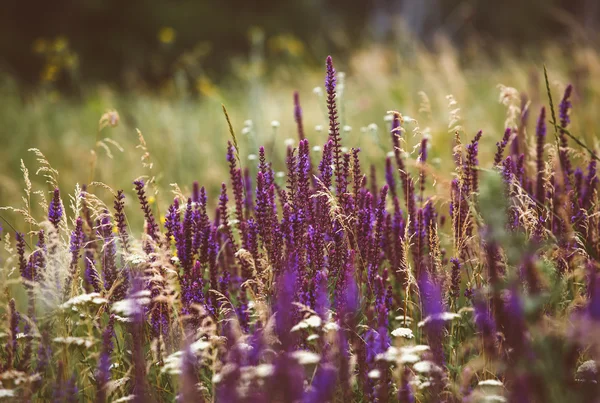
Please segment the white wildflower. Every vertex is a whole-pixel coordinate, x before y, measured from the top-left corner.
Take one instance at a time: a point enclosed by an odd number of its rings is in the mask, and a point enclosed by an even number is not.
[[[412,330],[408,328],[401,327],[396,329],[391,332],[392,336],[397,337],[402,337],[410,339],[414,337],[413,331]]]
[[[333,322],[329,322],[325,324],[324,329],[327,331],[335,331],[339,330],[339,326],[337,323]]]
[[[78,337],[69,336],[67,337],[57,337],[52,340],[56,343],[58,343],[68,345],[72,345],[83,346],[87,348],[91,348],[94,344],[94,340],[93,339]]]
[[[93,293],[83,294],[75,296],[59,306],[60,308],[64,309],[68,309],[75,306],[84,304],[89,303],[100,305],[100,304],[109,303],[106,299],[101,297],[100,293],[94,292]]]
[[[402,364],[413,364],[419,361],[421,359],[418,355],[410,353],[405,353],[407,354],[402,354],[399,359],[398,362]]]
[[[274,373],[274,366],[271,364],[261,364],[257,366],[256,365],[255,372],[257,377],[264,378],[270,376]]]
[[[414,364],[413,367],[414,370],[421,373],[425,373],[436,372],[441,371],[441,368],[434,363],[430,361],[421,361]]]
[[[420,390],[425,389],[430,386],[431,386],[431,382],[429,381],[425,381],[418,384],[418,387]]]
[[[391,346],[383,353],[377,354],[375,358],[378,361],[380,361],[395,362],[397,359],[399,351],[396,347]]]
[[[167,373],[173,375],[180,375],[182,372],[182,361],[183,351],[178,351],[166,357],[163,362],[163,366],[160,373]]]
[[[309,351],[303,350],[299,350],[291,353],[291,356],[297,360],[301,365],[306,365],[315,364],[319,362],[321,358],[318,354]]]
[[[122,403],[134,400],[136,395],[132,394],[131,395],[125,396],[116,400],[114,400],[114,403]]]
[[[377,369],[373,369],[368,373],[368,377],[371,379],[377,379],[381,377],[381,372]]]
[[[112,311],[115,312],[120,313],[126,316],[131,316],[137,313],[141,312],[142,305],[146,305],[150,303],[150,298],[145,297],[134,299],[130,298],[118,301],[114,303],[112,307]]]
[[[271,122],[271,126],[274,128],[280,127],[280,122],[276,120],[274,120]]]
[[[486,380],[480,381],[478,382],[478,386],[503,386],[503,384],[501,381],[492,379],[488,379],[490,380]]]
[[[402,354],[416,354],[430,350],[430,347],[426,345],[415,345],[413,346],[401,347],[400,350]]]
[[[195,342],[190,344],[190,350],[195,353],[206,349],[210,347],[212,343],[203,340],[199,340]]]
[[[488,395],[483,398],[482,402],[498,402],[502,403],[507,402],[507,399],[505,397],[497,395]]]
[[[427,317],[422,321],[418,323],[418,327],[422,327],[428,323],[430,322],[439,320],[444,321],[450,321],[452,320],[460,317],[460,315],[456,313],[446,312],[445,312],[437,314],[431,315]]]
[[[7,397],[14,397],[14,390],[8,389],[0,389],[0,398]]]
[[[258,158],[256,154],[249,154],[247,158],[249,159],[247,160],[253,161],[258,159],[256,158]]]

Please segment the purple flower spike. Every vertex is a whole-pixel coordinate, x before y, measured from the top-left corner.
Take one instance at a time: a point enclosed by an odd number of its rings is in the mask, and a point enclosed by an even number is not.
[[[113,344],[112,339],[114,336],[114,322],[115,318],[114,314],[110,316],[108,324],[103,333],[102,340],[102,344],[96,376],[96,385],[97,389],[96,396],[96,402],[105,402],[107,395],[106,387],[111,378],[110,372],[111,362],[111,356],[113,349]]]
[[[133,182],[134,183],[140,204],[146,220],[147,233],[155,243],[160,244],[160,232],[158,224],[157,224],[148,201],[144,187],[145,185],[143,180],[138,180]],[[150,250],[149,245],[145,249]]]
[[[124,195],[123,190],[118,190],[117,194],[114,201],[115,219],[119,235],[123,248],[127,252],[129,252],[129,236],[127,232],[127,226],[125,214],[124,210],[125,208]]]
[[[80,257],[80,253],[83,246],[85,236],[83,230],[83,221],[81,217],[77,217],[75,229],[71,233],[70,243],[71,261],[69,268],[69,277],[68,275],[65,291],[68,292],[71,281],[76,274]]]
[[[467,154],[465,164],[466,164],[465,169],[468,180],[468,184],[470,187],[471,192],[476,193],[478,192],[478,150],[479,142],[482,136],[482,131],[479,131],[475,136],[469,145],[466,146]]]
[[[504,151],[507,145],[510,138],[512,132],[511,128],[507,128],[504,133],[504,135],[501,141],[496,143],[497,149],[497,151],[494,158],[494,166],[499,166],[502,160]]]
[[[487,354],[493,356],[497,353],[496,346],[496,326],[494,320],[485,300],[481,297],[476,298],[474,303],[475,313],[475,322],[478,329],[482,336],[484,350],[485,350]]]
[[[308,391],[303,401],[305,403],[318,403],[332,401],[337,382],[338,372],[333,365],[326,363],[321,365],[320,365],[316,373],[309,392]]]
[[[456,258],[451,258],[450,261],[452,265],[451,272],[451,279],[450,294],[451,298],[455,299],[460,296],[460,290],[461,270],[461,266],[460,261]]]
[[[426,271],[422,271],[420,275],[419,286],[423,308],[423,315],[424,319],[428,319],[424,326],[424,330],[427,337],[428,343],[432,351],[434,360],[439,367],[444,367],[445,361],[443,347],[443,341],[445,322],[439,317],[445,310],[444,304],[442,300],[440,287],[431,279]]]
[[[570,122],[570,112],[572,105],[570,98],[571,98],[573,87],[570,83],[566,88],[562,99],[559,106],[559,115],[560,123],[561,127],[567,127]]]
[[[331,56],[328,56],[326,62],[326,71],[325,86],[327,97],[327,105],[329,117],[329,137],[333,145],[333,158],[334,168],[337,184],[337,188],[340,188],[342,175],[343,175],[341,143],[341,138],[339,130],[339,123],[338,112],[336,102],[336,71],[334,68]]]
[[[58,188],[54,188],[53,197],[49,205],[48,212],[48,217],[49,221],[53,224],[57,231],[63,215],[63,211],[62,204],[60,197],[60,192]]]
[[[536,179],[536,199],[542,206],[545,202],[544,169],[544,148],[546,133],[546,128],[545,115],[546,117],[545,107],[542,107],[538,121],[536,131]]]
[[[299,95],[298,91],[294,92],[294,119],[296,123],[299,139],[300,141],[305,139],[304,128],[303,130],[302,113],[302,109],[300,105],[299,96]]]

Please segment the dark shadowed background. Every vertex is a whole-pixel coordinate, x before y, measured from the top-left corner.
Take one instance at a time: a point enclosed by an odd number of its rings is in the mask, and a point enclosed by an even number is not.
[[[211,1],[203,0],[56,0],[52,1],[8,0],[3,2],[0,18],[0,70],[16,78],[22,87],[33,87],[49,77],[64,89],[73,89],[73,83],[83,78],[87,82],[108,82],[124,85],[143,83],[152,86],[158,85],[176,69],[187,63],[216,79],[232,69],[232,58],[249,53],[253,35],[279,36],[281,43],[267,43],[271,50],[289,46],[286,40],[299,40],[303,45],[302,61],[320,63],[324,55],[333,51],[342,54],[370,40],[392,41],[400,35],[399,25],[427,43],[438,34],[442,33],[458,45],[463,45],[471,38],[505,44],[518,48],[524,43],[531,44],[540,41],[562,41],[567,44],[572,38],[591,40],[600,19],[600,3],[596,0],[382,0],[360,1],[326,0],[297,0],[293,1],[261,0],[244,1],[236,0]],[[276,52],[271,52],[272,60],[282,56]],[[54,45],[60,52],[47,50]]]

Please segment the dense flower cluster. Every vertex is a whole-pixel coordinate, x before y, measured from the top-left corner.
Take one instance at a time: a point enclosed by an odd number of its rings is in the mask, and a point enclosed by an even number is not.
[[[236,142],[228,143],[225,152],[230,175],[211,205],[206,189],[194,182],[190,197],[178,193],[165,214],[163,227],[146,193],[146,183],[140,179],[133,182],[145,222],[143,238],[138,243],[128,229],[124,191],[115,193],[114,216],[82,190],[66,246],[61,245],[64,215],[58,188],[48,208],[49,234],[40,229],[38,247],[26,257],[26,236],[17,232],[16,262],[29,296],[28,316],[18,313],[14,298],[8,300],[0,363],[0,386],[21,398],[69,401],[79,393],[100,402],[111,401],[327,402],[331,401],[476,402],[487,396],[495,401],[588,401],[599,393],[597,370],[583,379],[577,364],[596,369],[600,310],[600,217],[596,161],[592,157],[585,170],[574,167],[583,162],[570,156],[564,130],[570,122],[570,85],[560,103],[557,158],[547,159],[546,110],[541,109],[532,150],[524,149],[526,127],[505,130],[488,170],[479,166],[480,131],[464,147],[457,132],[453,152],[456,176],[449,184],[449,195],[427,196],[434,179],[428,179],[431,136],[421,140],[417,162],[400,148],[404,132],[402,115],[394,113],[390,127],[392,153],[380,164],[385,170],[384,181],[378,181],[376,164],[364,172],[359,149],[343,148],[336,101],[336,73],[330,56],[327,60],[325,85],[330,133],[317,159],[305,135],[298,93],[294,97],[294,117],[298,133],[298,147],[287,147],[285,181],[280,181],[261,146],[257,166],[242,166]],[[55,308],[64,325],[41,314],[36,303],[43,282],[54,282],[63,302]],[[61,253],[66,254],[67,270],[61,270]]]

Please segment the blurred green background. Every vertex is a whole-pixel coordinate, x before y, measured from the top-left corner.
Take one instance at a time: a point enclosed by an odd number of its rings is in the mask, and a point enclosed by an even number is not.
[[[327,136],[324,100],[318,88],[323,85],[325,56],[332,53],[338,71],[345,72],[339,92],[345,145],[362,147],[364,160],[380,165],[390,146],[386,111],[397,110],[417,120],[408,129],[407,151],[425,135],[432,137],[431,163],[440,172],[439,183],[444,187],[444,167],[451,162],[449,150],[453,139],[450,111],[458,108],[459,126],[468,140],[478,129],[484,129],[482,156],[489,155],[503,132],[510,105],[524,106],[528,102],[533,115],[546,100],[541,65],[548,65],[554,97],[559,97],[569,81],[576,87],[573,130],[594,147],[599,121],[595,110],[600,92],[600,59],[597,51],[600,2],[593,0],[509,0],[498,2],[479,0],[379,0],[365,1],[317,0],[282,1],[266,0],[243,1],[57,0],[53,2],[4,1],[0,24],[0,205],[20,204],[23,184],[19,160],[24,160],[37,187],[49,191],[42,178],[34,175],[37,165],[31,147],[39,148],[58,171],[62,191],[71,193],[76,183],[90,183],[93,149],[98,157],[93,179],[127,191],[131,195],[132,180],[141,175],[155,176],[160,204],[168,203],[170,184],[177,183],[185,190],[196,179],[215,192],[226,176],[225,147],[229,136],[220,105],[225,103],[240,141],[243,163],[251,165],[258,146],[265,143],[277,170],[283,168],[284,145],[296,138],[293,116],[292,91],[299,90],[310,144],[321,145]],[[153,164],[151,172],[142,163],[137,128],[143,133]],[[118,125],[99,130],[99,121],[105,113],[116,110]],[[498,84],[518,90],[505,105]],[[457,104],[449,106],[448,94],[452,94]]]

